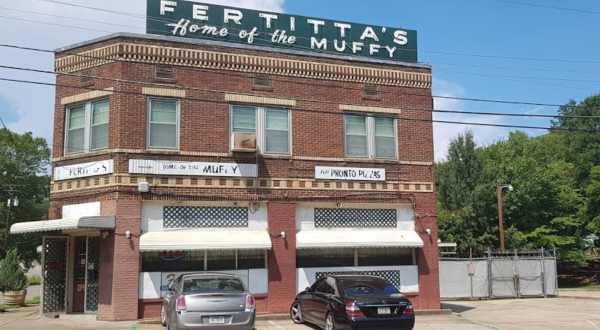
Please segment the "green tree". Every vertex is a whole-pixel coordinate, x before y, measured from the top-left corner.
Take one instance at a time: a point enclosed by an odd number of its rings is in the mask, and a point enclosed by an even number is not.
[[[29,269],[31,262],[39,258],[36,248],[42,243],[39,235],[32,234],[24,235],[8,235],[8,242],[4,240],[7,227],[7,219],[11,224],[18,222],[40,220],[46,217],[48,206],[50,177],[47,173],[50,162],[50,150],[45,139],[33,137],[31,133],[18,134],[6,129],[0,129],[0,201],[4,201],[0,205],[0,259],[4,258],[6,254],[5,244],[7,249],[14,248],[18,250],[22,263]],[[18,197],[20,203],[18,207],[11,207],[9,220],[8,208],[5,202],[12,197]],[[11,187],[17,191],[9,193]]]

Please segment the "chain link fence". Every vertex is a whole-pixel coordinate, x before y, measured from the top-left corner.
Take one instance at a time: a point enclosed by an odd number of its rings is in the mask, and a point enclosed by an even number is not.
[[[476,252],[470,252],[466,255],[457,255],[452,257],[444,256],[439,258],[440,274],[440,291],[442,299],[473,298],[482,298],[493,299],[498,298],[549,297],[558,296],[558,290],[556,252],[542,249],[533,251],[510,251],[498,252],[494,251]]]

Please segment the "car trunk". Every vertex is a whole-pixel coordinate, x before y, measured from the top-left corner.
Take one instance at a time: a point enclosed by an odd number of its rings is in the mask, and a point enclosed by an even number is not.
[[[246,307],[247,293],[197,293],[195,294],[185,294],[186,305],[188,312],[233,312],[244,311]]]
[[[347,297],[348,301],[354,301],[356,305],[363,313],[366,317],[377,318],[385,318],[402,316],[409,302],[408,298],[388,298],[360,295],[349,295]]]

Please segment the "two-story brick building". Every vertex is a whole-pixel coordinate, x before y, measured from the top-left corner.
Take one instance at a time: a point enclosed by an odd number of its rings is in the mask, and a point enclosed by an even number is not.
[[[420,309],[440,308],[432,122],[431,68],[416,61],[416,33],[361,25],[309,19],[303,17],[194,4],[192,19],[207,25],[195,26],[178,19],[185,2],[149,0],[149,15],[155,17],[147,32],[162,35],[114,34],[57,50],[55,63],[57,78],[54,130],[53,167],[50,220],[15,224],[12,233],[42,232],[44,236],[43,261],[43,313],[97,313],[99,321],[158,317],[161,298],[159,287],[181,272],[220,270],[240,275],[256,298],[258,313],[287,313],[296,293],[327,273],[369,273],[387,277]],[[218,29],[210,32],[212,15],[216,17]],[[243,29],[247,19],[260,30]],[[202,38],[186,38],[195,32]]]

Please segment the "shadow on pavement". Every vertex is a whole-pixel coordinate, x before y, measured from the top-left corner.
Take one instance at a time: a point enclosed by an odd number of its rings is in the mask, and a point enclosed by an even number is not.
[[[446,303],[442,303],[444,309],[450,309],[454,312],[452,313],[460,313],[474,309],[474,307],[469,306],[465,306],[457,304]]]

